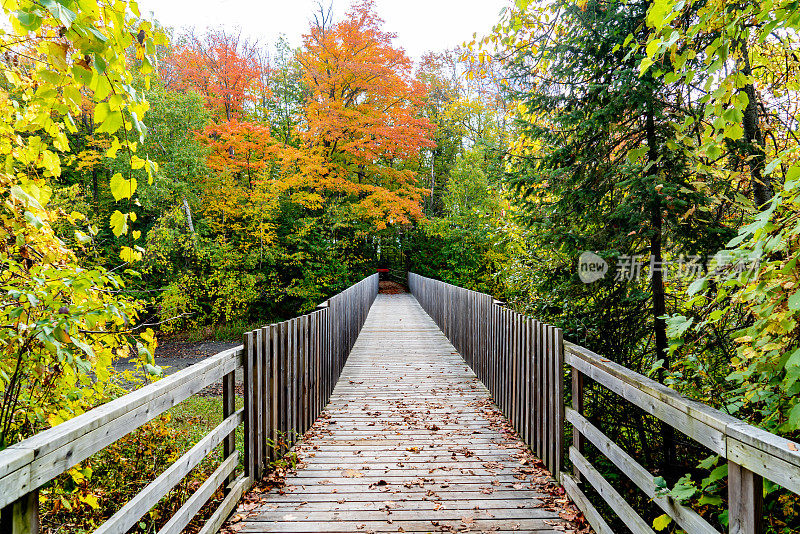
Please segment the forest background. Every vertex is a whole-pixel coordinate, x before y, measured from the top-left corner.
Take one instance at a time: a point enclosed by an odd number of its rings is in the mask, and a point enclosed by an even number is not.
[[[380,267],[408,270],[492,295],[519,310],[563,328],[566,338],[706,403],[788,438],[800,438],[800,293],[796,261],[800,231],[798,143],[800,12],[796,1],[757,2],[596,0],[537,2],[518,0],[504,11],[491,34],[450,52],[428,54],[415,65],[395,43],[369,0],[357,1],[340,21],[322,6],[297,50],[282,40],[267,47],[225,27],[182,32],[143,18],[134,2],[19,0],[2,4],[10,22],[4,31],[0,147],[6,163],[2,176],[2,331],[0,448],[124,393],[133,375],[114,373],[115,360],[135,360],[140,380],[157,380],[156,339],[171,336],[238,338],[246,329],[309,311],[322,301]],[[598,390],[589,401],[594,423],[660,473],[672,494],[724,527],[724,465],[655,424],[635,427],[628,414]],[[767,485],[774,532],[800,529],[797,498]],[[53,514],[70,507],[101,508],[84,466],[61,483],[75,498],[52,506]],[[608,276],[588,284],[580,277],[580,256],[589,250],[610,265]],[[169,432],[154,424],[147,433]]]

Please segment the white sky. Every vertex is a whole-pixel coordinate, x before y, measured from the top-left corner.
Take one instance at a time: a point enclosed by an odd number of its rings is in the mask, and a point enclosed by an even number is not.
[[[199,29],[214,25],[222,25],[241,28],[244,34],[270,46],[274,44],[280,34],[284,33],[294,47],[299,45],[309,26],[308,22],[317,8],[317,0],[138,0],[143,15],[151,11],[164,26],[193,26]],[[399,35],[396,44],[404,48],[411,58],[417,60],[427,51],[439,51],[457,46],[471,39],[474,32],[485,35],[499,19],[499,11],[511,0],[376,0],[376,10],[385,23],[385,29]],[[340,20],[350,5],[350,0],[332,0],[335,19]],[[323,5],[328,5],[331,0],[325,0]]]

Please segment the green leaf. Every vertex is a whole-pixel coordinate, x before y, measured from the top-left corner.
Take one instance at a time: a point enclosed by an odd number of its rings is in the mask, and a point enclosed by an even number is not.
[[[788,301],[788,305],[789,309],[795,311],[800,310],[800,290],[799,290],[789,297]]]
[[[664,529],[672,522],[672,518],[666,514],[662,514],[664,515],[659,516],[653,520],[653,528],[658,531],[660,531]]]
[[[776,158],[773,160],[768,164],[766,166],[764,170],[764,175],[769,175],[779,166],[781,162],[781,158]]]
[[[797,403],[789,412],[789,417],[786,425],[789,431],[800,429],[800,403]]]
[[[132,198],[137,186],[137,182],[135,178],[131,178],[130,180],[126,180],[120,173],[115,173],[110,180],[110,189],[116,201]]]
[[[657,38],[652,40],[647,44],[646,49],[646,53],[649,58],[653,58],[658,50],[662,42],[661,38]]]
[[[120,254],[120,258],[125,262],[132,263],[141,260],[143,256],[141,252],[133,250],[129,247],[122,247]]]
[[[77,17],[73,11],[67,8],[59,2],[55,0],[41,0],[41,3],[64,27],[69,28]]]
[[[726,463],[717,467],[710,473],[709,477],[705,478],[701,483],[702,488],[706,488],[712,484],[724,478],[728,475],[728,464]]]
[[[36,209],[42,210],[43,209],[38,200],[31,195],[18,185],[13,185],[10,189],[10,193],[12,197],[20,202],[27,207],[32,207]]]
[[[654,64],[654,61],[648,57],[647,57],[643,59],[642,60],[639,66],[639,77],[643,76],[646,71]]]
[[[38,14],[30,12],[24,11],[17,11],[15,14],[15,18],[24,29],[28,31],[35,31],[41,26],[42,20]]]
[[[698,463],[697,468],[709,470],[718,462],[720,457],[717,455],[711,455]]]
[[[672,10],[674,3],[670,0],[654,0],[647,14],[647,21],[648,25],[657,29],[661,28],[669,22],[669,18],[667,16]]]
[[[94,115],[94,122],[97,124],[102,124],[106,119],[110,111],[108,102],[101,102],[95,106]]]
[[[706,278],[701,278],[696,280],[691,283],[687,290],[687,295],[692,296],[698,293],[706,287],[707,283]]]
[[[72,72],[75,79],[85,86],[90,86],[92,82],[94,76],[94,72],[79,65],[74,65],[72,68]]]
[[[734,123],[729,125],[726,129],[726,137],[732,140],[738,140],[744,137],[744,131],[740,123]]]
[[[723,501],[721,497],[717,495],[711,495],[705,494],[697,501],[701,505],[710,505],[715,506],[719,505],[723,503]]]
[[[146,161],[138,156],[134,155],[131,158],[131,167],[134,169],[139,169],[143,168],[146,162]]]
[[[688,474],[687,476],[682,477],[675,486],[668,494],[676,500],[676,501],[681,502],[689,499],[697,493],[697,489]],[[727,473],[727,463],[724,467]]]
[[[117,238],[127,233],[128,229],[127,224],[127,216],[117,210],[111,215],[110,222],[113,233]]]

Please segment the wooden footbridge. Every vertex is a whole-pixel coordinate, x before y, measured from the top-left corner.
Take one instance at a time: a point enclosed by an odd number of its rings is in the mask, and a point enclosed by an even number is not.
[[[560,330],[510,310],[491,297],[409,273],[410,295],[379,295],[377,274],[369,277],[304,316],[249,332],[242,346],[229,350],[66,422],[0,452],[0,534],[35,534],[38,530],[38,490],[55,477],[209,385],[223,382],[223,421],[94,532],[125,534],[217,446],[224,448],[223,461],[157,534],[179,534],[222,487],[226,495],[199,532],[213,534],[221,528],[247,533],[394,532],[568,532],[574,528],[568,495],[598,534],[612,533],[617,524],[634,533],[654,533],[648,513],[636,510],[585,456],[588,446],[624,474],[650,501],[651,507],[689,534],[718,531],[691,507],[658,492],[655,477],[603,433],[583,413],[583,393],[589,383],[609,390],[728,461],[728,532],[758,534],[764,520],[761,506],[763,477],[794,492],[800,493],[800,456],[798,445],[680,396],[669,389],[562,339]],[[280,488],[269,490],[263,483],[273,464],[288,454],[299,461]],[[237,408],[236,370],[244,370],[243,408]],[[243,424],[242,450],[236,449],[236,431]],[[564,388],[564,377],[571,377],[571,388]]]

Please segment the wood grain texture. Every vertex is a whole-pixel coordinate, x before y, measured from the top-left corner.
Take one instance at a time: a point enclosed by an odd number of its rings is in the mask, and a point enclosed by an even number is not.
[[[379,295],[351,352],[323,414],[295,448],[301,463],[287,478],[285,488],[262,495],[265,502],[245,519],[240,532],[435,532],[450,527],[478,531],[554,533],[561,522],[557,512],[544,507],[535,478],[550,475],[542,469],[535,474],[519,460],[524,443],[501,430],[501,422],[485,388],[452,345],[411,295]],[[469,339],[469,332],[460,332],[460,343],[477,353],[478,345]],[[340,341],[346,354],[352,333]]]

